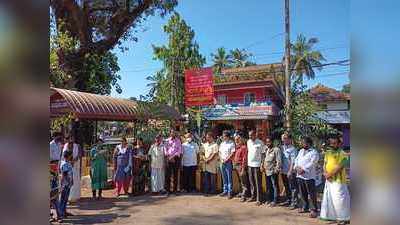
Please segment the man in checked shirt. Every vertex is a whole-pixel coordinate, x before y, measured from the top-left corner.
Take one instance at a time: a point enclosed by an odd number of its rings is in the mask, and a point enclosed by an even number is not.
[[[165,142],[165,148],[166,166],[165,189],[168,193],[169,194],[171,193],[176,194],[177,192],[178,177],[178,173],[181,163],[180,161],[182,153],[182,146],[181,141],[176,131],[172,129],[170,132],[170,136]],[[171,177],[173,181],[173,185],[171,189],[171,186]]]

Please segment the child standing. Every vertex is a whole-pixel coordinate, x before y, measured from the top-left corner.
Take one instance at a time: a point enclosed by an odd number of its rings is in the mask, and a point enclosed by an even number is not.
[[[59,208],[59,186],[58,177],[59,179],[58,172],[58,164],[50,164],[50,208],[54,209],[56,212],[57,219],[60,215]],[[50,222],[54,222],[55,220],[53,217],[53,213],[50,213],[51,217]]]
[[[61,163],[60,165],[61,179],[61,193],[59,207],[59,211],[60,215],[58,215],[58,219],[60,223],[61,223],[66,214],[66,208],[70,192],[70,190],[73,184],[73,168],[71,163],[72,159],[72,152],[67,150],[63,152],[63,156],[64,158]]]

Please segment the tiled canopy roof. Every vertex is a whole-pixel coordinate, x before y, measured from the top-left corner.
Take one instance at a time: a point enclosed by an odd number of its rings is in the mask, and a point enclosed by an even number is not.
[[[58,117],[67,114],[72,113],[75,117],[80,118],[96,120],[104,120],[127,121],[153,119],[173,119],[177,120],[181,119],[179,113],[171,107],[166,105],[158,105],[124,99],[117,98],[89,93],[56,88],[50,88],[52,92],[50,99],[50,117]]]
[[[313,99],[318,102],[337,101],[341,101],[350,100],[350,95],[346,93],[341,92],[332,88],[327,87],[321,84],[319,84],[314,87],[310,89],[310,94]]]

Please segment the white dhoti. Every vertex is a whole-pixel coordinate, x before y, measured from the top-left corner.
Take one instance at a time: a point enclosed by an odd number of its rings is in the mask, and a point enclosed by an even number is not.
[[[78,201],[80,199],[81,195],[81,183],[80,164],[80,160],[79,160],[75,162],[73,168],[73,185],[71,188],[69,197],[69,201],[74,202]]]
[[[152,192],[159,192],[163,190],[164,190],[165,178],[164,169],[160,168],[152,168],[151,171],[151,186]]]
[[[321,205],[320,218],[323,220],[346,221],[350,221],[350,196],[347,185],[335,182],[331,182],[326,179],[323,197]]]
[[[78,160],[73,163],[73,185],[71,188],[69,196],[69,201],[74,202],[78,201],[80,199],[81,195],[81,179],[80,166],[81,160],[77,158],[79,158],[79,145],[77,144],[73,144],[73,153],[72,155],[74,160]],[[64,146],[63,152],[67,150],[68,148],[68,144],[67,142]]]

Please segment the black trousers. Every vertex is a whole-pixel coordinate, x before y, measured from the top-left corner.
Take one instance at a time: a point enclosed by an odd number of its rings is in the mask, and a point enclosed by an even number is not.
[[[169,192],[177,192],[178,186],[177,188],[178,182],[178,174],[180,165],[180,161],[179,158],[175,158],[175,161],[173,162],[169,162],[169,160],[166,164],[165,184],[165,190]],[[171,185],[171,179],[173,182],[172,188]]]
[[[205,170],[203,180],[203,184],[204,190],[203,188],[204,193],[211,194],[215,194],[216,192],[216,174],[211,173]]]
[[[317,195],[316,191],[315,180],[313,179],[307,180],[300,178],[298,178],[297,182],[298,182],[300,193],[300,198],[302,203],[302,207],[304,210],[308,210],[317,211]]]
[[[289,178],[287,174],[280,174],[282,175],[282,179],[285,189],[286,199],[292,206],[296,206],[298,202],[298,195],[299,191],[297,181],[296,175],[294,174],[292,174]]]
[[[183,189],[189,192],[191,192],[195,191],[196,187],[195,186],[196,176],[196,172],[197,166],[183,166],[183,176],[182,185]]]
[[[267,201],[269,202],[273,202],[277,203],[279,193],[278,182],[278,174],[271,174],[273,175],[266,176],[266,181],[267,197]]]
[[[261,176],[260,167],[248,167],[248,171],[249,181],[250,185],[251,199],[256,199],[254,200],[262,202],[261,183],[262,181]]]

